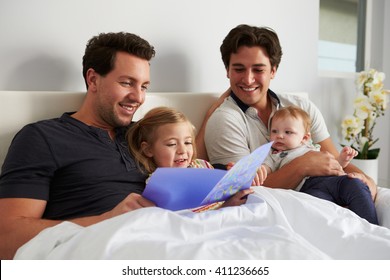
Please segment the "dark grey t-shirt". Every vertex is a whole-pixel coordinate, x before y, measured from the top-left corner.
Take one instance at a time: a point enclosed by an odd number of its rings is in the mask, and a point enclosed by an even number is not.
[[[108,133],[104,130],[89,126],[71,117],[69,113],[65,113],[59,118],[41,121],[26,126],[17,134],[13,140],[2,168],[2,173],[0,177],[0,198],[31,198],[47,201],[47,206],[42,218],[55,219],[66,219],[101,214],[112,209],[130,193],[142,193],[145,186],[146,175],[140,172],[128,150],[125,138],[126,128],[117,128],[115,141],[111,140]]]

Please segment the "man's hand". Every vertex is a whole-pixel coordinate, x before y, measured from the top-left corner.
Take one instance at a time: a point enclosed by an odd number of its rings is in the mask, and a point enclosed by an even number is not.
[[[149,200],[145,198],[139,194],[133,193],[131,193],[113,209],[103,214],[107,216],[106,218],[109,218],[117,216],[128,212],[136,209],[155,206],[155,204]]]
[[[372,178],[363,174],[364,173],[356,172],[351,172],[347,174],[349,178],[355,178],[359,179],[365,184],[369,187],[373,201],[375,201],[376,196],[377,192],[377,186]]]
[[[320,152],[312,151],[307,153],[293,161],[292,160],[293,164],[297,164],[301,167],[297,170],[301,170],[303,177],[310,176],[335,176],[346,175],[342,167],[338,161],[331,153],[327,152]]]

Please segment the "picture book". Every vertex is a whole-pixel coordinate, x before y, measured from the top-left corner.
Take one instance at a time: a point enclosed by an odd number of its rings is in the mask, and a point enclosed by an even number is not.
[[[144,197],[152,201],[159,207],[175,211],[178,210],[194,208],[220,201],[224,201],[239,191],[250,187],[258,168],[267,156],[273,142],[270,142],[261,146],[250,154],[236,162],[232,168],[228,171],[215,169],[199,168],[157,168],[150,178],[143,193]]]

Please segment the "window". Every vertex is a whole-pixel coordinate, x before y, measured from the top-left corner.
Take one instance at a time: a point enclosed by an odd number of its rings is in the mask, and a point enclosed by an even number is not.
[[[320,71],[349,72],[357,72],[364,69],[364,56],[366,9],[366,0],[320,0],[320,15],[319,32],[318,55],[318,66]]]

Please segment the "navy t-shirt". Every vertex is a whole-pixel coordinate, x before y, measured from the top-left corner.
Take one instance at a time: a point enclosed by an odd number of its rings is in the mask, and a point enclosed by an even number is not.
[[[59,118],[41,121],[25,126],[14,138],[2,168],[2,173],[0,177],[0,198],[30,198],[48,201],[43,217],[49,219],[67,219],[101,214],[112,209],[130,193],[142,193],[144,189],[147,175],[140,172],[128,150],[125,136],[126,128],[117,128],[115,141],[111,140],[107,131],[89,126],[71,117],[69,113],[65,113]]]

